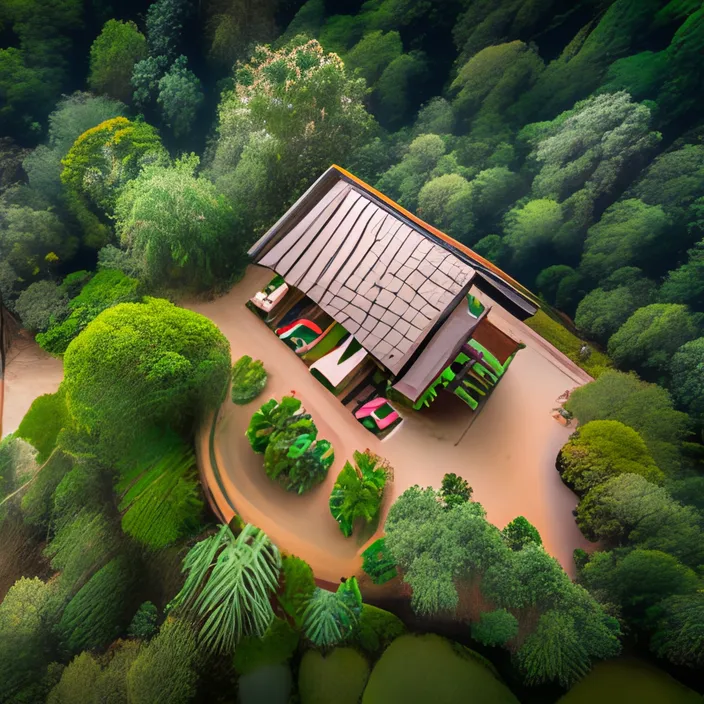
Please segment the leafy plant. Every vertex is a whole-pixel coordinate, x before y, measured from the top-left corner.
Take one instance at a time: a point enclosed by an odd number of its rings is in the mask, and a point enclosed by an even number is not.
[[[234,364],[232,372],[232,385],[231,398],[234,403],[240,405],[244,405],[255,399],[263,390],[266,385],[268,376],[262,362],[258,360],[253,361],[251,357],[244,355]]]
[[[348,461],[338,476],[329,500],[330,510],[346,538],[352,534],[354,522],[358,519],[362,519],[369,524],[379,513],[384,488],[390,473],[389,465],[379,457],[368,451],[363,453],[355,451],[354,456],[354,466]]]
[[[440,491],[440,495],[448,509],[455,505],[469,501],[471,498],[473,491],[466,480],[453,473],[446,473],[443,478]]]
[[[171,603],[171,607],[179,607],[193,615],[200,623],[199,641],[211,651],[233,653],[238,642],[246,635],[263,636],[275,617],[270,600],[271,594],[277,587],[281,565],[281,556],[264,532],[248,523],[236,538],[228,526],[222,526],[217,533],[196,544],[189,552],[184,561],[183,568],[187,575],[184,586]]]
[[[282,572],[283,590],[277,597],[280,605],[293,620],[297,627],[301,627],[303,614],[308,603],[316,588],[313,572],[309,564],[296,556],[285,556],[282,561]]]
[[[374,584],[383,584],[396,577],[398,573],[394,559],[386,546],[385,538],[382,537],[373,542],[362,554],[363,561],[362,570],[370,576]]]
[[[362,600],[356,578],[352,577],[348,579],[339,586],[336,592],[331,592],[317,587],[303,615],[303,627],[305,636],[316,646],[322,648],[334,647],[349,637],[357,626],[362,607]]]
[[[526,519],[522,516],[518,516],[505,526],[502,532],[503,538],[512,550],[520,550],[526,545],[530,543],[538,545],[542,545],[542,539],[537,529]]]
[[[518,634],[518,622],[514,615],[503,609],[483,613],[480,617],[479,621],[473,624],[471,629],[472,637],[484,645],[491,646],[496,646],[503,645]]]
[[[260,454],[264,453],[271,439],[272,433],[282,424],[285,419],[290,417],[297,413],[301,407],[301,401],[293,397],[283,397],[281,402],[271,399],[265,403],[253,414],[246,432],[247,437],[254,451]]]
[[[131,622],[127,630],[127,635],[132,638],[147,640],[153,636],[157,630],[158,609],[152,602],[146,601],[140,605]]]

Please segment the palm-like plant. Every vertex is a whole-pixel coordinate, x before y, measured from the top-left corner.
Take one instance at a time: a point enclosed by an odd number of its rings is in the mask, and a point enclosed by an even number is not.
[[[368,523],[375,518],[380,508],[384,487],[391,474],[390,468],[386,462],[369,451],[354,453],[354,465],[347,462],[336,480],[329,502],[331,512],[346,537],[351,535],[354,523],[359,517]]]
[[[235,646],[244,635],[263,636],[275,618],[269,596],[277,589],[282,558],[276,546],[272,544],[267,535],[251,524],[247,524],[236,538],[228,525],[223,525],[218,533],[196,544],[185,558],[183,568],[188,574],[184,586],[171,603],[171,607],[181,607],[193,614],[200,623],[200,640],[206,647],[218,652],[234,652]]]
[[[303,615],[303,629],[306,637],[316,646],[326,648],[335,646],[347,638],[357,626],[362,605],[362,598],[356,578],[352,577],[339,586],[337,592],[330,592],[324,589],[316,588]]]

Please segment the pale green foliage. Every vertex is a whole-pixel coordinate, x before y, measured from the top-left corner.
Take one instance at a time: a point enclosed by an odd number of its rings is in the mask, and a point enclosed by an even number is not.
[[[621,545],[627,543],[644,549],[668,552],[687,564],[698,565],[704,556],[704,541],[698,512],[692,506],[683,506],[672,498],[667,490],[651,483],[639,475],[621,474],[590,490],[579,505],[577,511],[577,523],[588,539],[601,541],[606,545]]]
[[[158,82],[158,93],[157,101],[161,108],[163,122],[170,127],[176,137],[184,136],[190,132],[204,98],[201,83],[194,73],[187,68],[187,60],[185,56],[179,56]]]
[[[198,678],[198,667],[201,661],[197,637],[190,623],[183,620],[170,618],[161,627],[159,633],[141,651],[129,669],[127,675],[127,691],[129,704],[159,704],[165,702],[172,704],[186,704],[192,701],[195,695]]]
[[[562,449],[558,459],[558,464],[563,480],[579,492],[583,492],[615,476],[626,473],[637,474],[656,484],[661,484],[664,480],[664,475],[657,467],[644,441],[636,431],[615,420],[596,420],[579,427],[570,440]]]
[[[379,457],[368,451],[363,453],[354,451],[354,465],[348,461],[338,476],[332,491],[329,502],[330,510],[345,536],[350,537],[355,523],[359,518],[368,524],[376,517],[379,511],[385,485],[392,474],[388,464]]]
[[[443,135],[448,134],[452,134],[455,121],[455,116],[452,106],[445,98],[439,97],[434,97],[419,110],[416,120],[413,126],[413,132],[415,136],[426,134]]]
[[[246,675],[260,668],[285,663],[294,653],[299,641],[299,635],[287,621],[279,618],[274,618],[269,628],[263,636],[245,636],[236,648],[233,663],[236,670],[240,675]]]
[[[62,672],[60,681],[52,689],[47,699],[47,704],[77,704],[88,701],[93,702],[92,696],[101,673],[101,667],[92,655],[88,652],[84,652],[74,658]]]
[[[135,63],[143,59],[147,52],[146,41],[133,22],[127,22],[111,19],[104,26],[100,34],[92,44],[90,52],[90,73],[88,82],[92,90],[98,93],[105,93],[112,97],[127,102],[131,96],[130,80]]]
[[[697,338],[702,329],[703,316],[692,314],[685,305],[674,304],[652,304],[637,310],[609,340],[608,348],[609,354],[619,366],[641,370],[645,373],[667,372],[673,355],[685,343]]]
[[[530,200],[524,205],[513,209],[507,213],[504,222],[504,228],[506,235],[504,241],[512,248],[516,261],[526,257],[535,257],[537,253],[553,242],[563,221],[562,207],[555,200],[547,199]]]
[[[233,653],[238,642],[246,635],[263,636],[271,624],[274,616],[270,601],[272,592],[276,590],[281,566],[281,557],[278,550],[264,533],[248,523],[236,538],[228,526],[222,526],[218,533],[197,543],[186,556],[183,569],[187,574],[184,586],[172,602],[172,607],[180,607],[200,621],[199,640],[207,648],[214,651]]]
[[[487,646],[496,646],[503,645],[517,635],[518,631],[518,621],[513,615],[504,609],[497,609],[497,610],[481,614],[479,621],[472,624],[471,632],[474,639]]]
[[[328,648],[336,646],[351,636],[358,624],[362,606],[362,597],[355,577],[351,577],[341,584],[335,593],[317,587],[309,601],[303,616],[303,631],[306,638],[319,648]]]
[[[239,273],[243,264],[241,246],[236,237],[237,221],[232,207],[208,179],[194,174],[199,162],[195,154],[177,161],[173,166],[153,166],[145,168],[135,180],[129,183],[120,196],[116,208],[116,228],[122,243],[139,264],[142,275],[151,283],[165,285],[180,283],[205,288]]]
[[[436,224],[440,227],[449,229],[451,203],[464,193],[469,191],[469,182],[461,175],[454,173],[439,176],[430,180],[423,186],[418,195],[418,213],[427,221]]]
[[[39,281],[32,284],[20,294],[16,304],[16,310],[26,328],[34,332],[42,332],[46,330],[53,324],[61,322],[68,313],[68,300],[65,295],[57,285],[50,281]]]

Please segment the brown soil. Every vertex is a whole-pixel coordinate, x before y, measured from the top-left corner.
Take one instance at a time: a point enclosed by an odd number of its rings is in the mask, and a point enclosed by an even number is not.
[[[337,474],[354,450],[368,448],[391,461],[396,476],[386,495],[380,526],[391,503],[410,485],[439,486],[445,472],[454,472],[466,478],[474,490],[474,498],[486,507],[488,519],[500,527],[522,514],[538,528],[548,551],[556,557],[570,574],[574,574],[572,550],[591,547],[577,528],[572,514],[578,499],[561,481],[554,464],[556,455],[572,431],[550,417],[559,394],[589,380],[587,375],[521,322],[495,307],[491,320],[526,343],[492,397],[465,434],[473,415],[461,401],[449,395],[421,413],[406,413],[403,425],[381,442],[362,427],[333,395],[311,377],[305,365],[252,313],[244,307],[245,301],[271,279],[271,271],[252,266],[244,279],[226,295],[212,302],[195,302],[187,306],[214,320],[231,342],[233,361],[246,353],[263,361],[270,378],[262,397],[242,408],[227,402],[219,414],[214,445],[216,460],[221,472],[222,490],[214,479],[208,459],[209,424],[200,439],[201,466],[213,499],[227,521],[237,511],[244,520],[259,525],[282,549],[308,560],[318,578],[335,583],[361,568],[360,552],[381,533],[381,529],[362,544],[356,536],[346,540],[329,512],[328,499]],[[271,397],[279,398],[294,391],[318,425],[320,437],[332,440],[337,459],[323,484],[304,496],[291,495],[265,477],[262,457],[254,454],[243,434],[251,415],[262,402]]]

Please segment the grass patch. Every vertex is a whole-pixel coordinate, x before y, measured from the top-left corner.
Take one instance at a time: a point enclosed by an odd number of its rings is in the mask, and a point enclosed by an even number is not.
[[[562,324],[553,319],[541,309],[534,316],[525,321],[526,325],[563,353],[571,360],[594,378],[613,367],[613,362],[606,354],[594,348],[592,344],[588,343],[591,349],[591,354],[587,360],[580,359],[579,352],[585,342],[575,335]]]
[[[299,694],[301,704],[328,704],[332,702],[339,704],[357,704],[363,692],[369,673],[368,663],[362,655],[352,648],[335,648],[327,657],[314,650],[307,651],[301,662],[299,673]]]
[[[559,700],[559,704],[592,704],[596,702],[603,704],[621,704],[625,702],[637,702],[641,704],[695,704],[702,701],[698,694],[674,679],[664,671],[637,659],[622,658],[615,660],[597,663],[589,675],[579,682],[563,697]]]
[[[517,704],[518,700],[506,686],[476,657],[470,657],[471,650],[458,654],[450,641],[432,633],[420,636],[406,635],[394,641],[384,653],[372,672],[362,700],[362,704],[419,704],[429,702],[436,704],[454,704],[470,700],[473,704]]]

